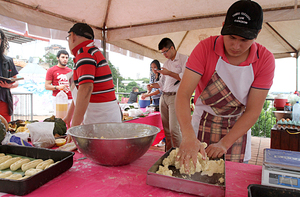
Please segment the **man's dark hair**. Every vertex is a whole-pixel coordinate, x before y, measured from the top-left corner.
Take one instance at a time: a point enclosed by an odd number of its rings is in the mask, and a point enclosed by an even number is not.
[[[0,30],[1,40],[2,40],[0,48],[0,61],[2,62],[4,59],[4,53],[6,49],[9,49],[9,44],[7,38],[1,28]]]
[[[132,89],[132,93],[133,92],[139,88],[137,87],[133,87]]]
[[[173,46],[175,50],[175,46],[173,42],[170,38],[163,38],[160,42],[158,46],[159,50],[162,50],[164,48],[171,48],[169,47]]]
[[[68,55],[69,57],[69,53],[65,50],[60,50],[59,52],[58,50],[57,57],[58,58],[59,58],[61,54]]]

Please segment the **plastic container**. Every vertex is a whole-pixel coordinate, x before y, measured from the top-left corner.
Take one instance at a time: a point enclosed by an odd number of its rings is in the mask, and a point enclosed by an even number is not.
[[[141,95],[139,98],[139,102],[140,108],[145,108],[150,105],[150,97],[146,97],[145,99],[141,99]]]
[[[56,95],[56,118],[63,118],[67,115],[68,105],[68,97],[66,93],[62,90]]]
[[[300,121],[300,105],[298,101],[293,105],[292,114],[292,120],[295,121]]]
[[[285,95],[279,94],[279,95],[275,97],[274,102],[274,106],[276,109],[277,110],[284,110],[284,105],[285,107],[286,102],[288,102],[288,100]]]
[[[286,102],[285,106],[284,107],[284,111],[291,111],[292,109],[290,102]]]

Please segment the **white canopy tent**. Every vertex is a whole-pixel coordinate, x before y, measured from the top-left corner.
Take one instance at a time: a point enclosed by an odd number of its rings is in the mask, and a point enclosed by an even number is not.
[[[168,37],[173,40],[178,51],[183,54],[189,55],[198,42],[207,37],[220,34],[222,23],[224,21],[226,12],[229,7],[236,0],[150,0],[90,0],[86,1],[78,0],[66,0],[62,1],[54,0],[0,0],[0,8],[1,12],[0,20],[1,26],[21,32],[28,30],[29,34],[55,39],[63,39],[67,36],[67,32],[74,23],[79,22],[85,22],[94,28],[96,38],[133,52],[150,58],[157,59],[162,62],[166,60],[159,52],[157,46],[160,40],[164,37]],[[300,42],[300,2],[297,0],[256,0],[262,7],[264,11],[264,21],[263,28],[258,37],[257,42],[265,46],[273,53],[276,58],[299,56]]]

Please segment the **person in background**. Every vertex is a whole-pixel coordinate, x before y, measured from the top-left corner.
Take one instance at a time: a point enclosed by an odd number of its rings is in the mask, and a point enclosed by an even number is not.
[[[174,44],[170,38],[164,38],[159,42],[158,48],[161,52],[167,59],[163,66],[162,70],[156,71],[162,75],[159,81],[155,83],[149,84],[147,86],[148,91],[150,91],[154,88],[160,88],[162,94],[160,98],[160,102],[159,106],[165,135],[166,139],[166,143],[165,150],[167,151],[173,147],[179,147],[182,138],[181,133],[177,119],[175,111],[175,99],[178,88],[185,68],[185,64],[188,58],[188,56],[178,53],[175,48]]]
[[[58,51],[57,56],[58,64],[48,69],[46,74],[45,87],[46,90],[50,90],[52,91],[53,101],[54,115],[56,110],[55,103],[56,95],[58,94],[60,90],[62,90],[68,95],[68,99],[69,105],[70,105],[72,101],[72,97],[71,92],[69,86],[69,82],[67,77],[66,74],[73,71],[67,66],[69,55],[67,51],[66,50],[62,50]]]
[[[111,70],[110,69],[108,63],[98,48],[94,44],[94,33],[91,27],[85,23],[77,23],[69,30],[67,38],[70,50],[75,57],[74,60],[74,65],[73,76],[70,83],[73,99],[73,100],[67,115],[64,119],[69,128],[82,124],[108,123],[109,122],[122,122],[122,117],[120,108],[116,99],[115,92]],[[69,142],[72,140],[68,134],[67,141]]]
[[[213,36],[201,41],[195,48],[189,57],[183,77],[178,91],[176,103],[176,111],[183,137],[177,157],[181,164],[185,165],[185,169],[189,169],[190,158],[196,166],[197,154],[199,151],[205,159],[205,151],[208,157],[215,158],[220,157],[226,153],[225,159],[236,162],[243,162],[251,159],[251,140],[251,132],[250,128],[254,125],[260,114],[267,95],[273,81],[275,65],[274,55],[263,46],[255,42],[258,35],[261,30],[263,21],[263,11],[259,4],[253,1],[247,0],[236,1],[228,10],[225,21],[222,28],[220,36]],[[190,98],[196,88],[195,101],[195,108],[191,122],[190,109]],[[206,150],[199,141],[208,143]]]
[[[4,80],[0,80],[0,115],[1,115],[5,118],[7,122],[11,122],[11,117],[13,114],[13,98],[10,89],[18,87],[19,83],[16,81],[12,83],[8,83],[8,82]],[[17,78],[17,76],[18,72],[14,63],[13,64],[13,59],[5,55],[5,50],[9,49],[9,44],[7,38],[2,30],[0,28],[0,44],[1,42],[0,49],[0,66],[1,64],[0,75],[1,77],[10,78]]]
[[[142,94],[143,93],[147,92],[145,91],[139,92],[139,91],[138,87],[133,87],[131,93],[130,91],[130,96],[128,102],[126,103],[130,104],[133,103],[137,103],[137,96]]]
[[[153,75],[152,73],[150,80],[150,84],[158,82],[160,78],[160,73],[157,71],[161,70],[161,68],[160,64],[158,60],[153,60],[150,65],[152,70]],[[160,89],[154,88],[153,87],[150,93],[148,93],[142,94],[141,98],[144,99],[147,97],[151,97],[152,99],[152,104],[159,106],[159,102],[161,94],[161,93]]]

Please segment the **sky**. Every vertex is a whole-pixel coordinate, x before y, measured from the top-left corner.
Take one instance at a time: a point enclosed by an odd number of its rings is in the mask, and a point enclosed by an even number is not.
[[[144,56],[144,60],[141,60],[129,57],[127,52],[127,56],[117,53],[109,51],[109,59],[114,66],[119,69],[121,75],[125,79],[129,77],[132,79],[148,78],[150,74],[150,64],[152,59],[145,57]],[[275,73],[274,77],[273,84],[269,92],[294,92],[296,89],[296,58],[290,57],[291,58],[275,59]],[[50,46],[53,44],[58,44],[66,48],[69,53],[67,41],[57,40],[50,40],[50,42],[41,41],[37,41],[26,43],[22,45],[13,43],[10,43],[10,48],[7,56],[14,57],[18,56],[23,59],[27,59],[30,57],[42,57],[45,53],[45,47]],[[300,88],[299,84],[297,88]]]
[[[109,51],[109,59],[112,64],[117,68],[118,68],[123,78],[127,79],[129,77],[132,79],[149,78],[150,72],[150,64],[152,59],[145,57],[144,56],[144,60],[141,60],[134,58],[129,57],[129,51],[126,56],[115,52]],[[17,55],[22,59],[29,59],[29,57],[40,57],[42,58],[45,54],[45,47],[48,47],[54,44],[58,44],[66,48],[71,56],[68,45],[67,41],[57,40],[50,40],[50,42],[40,41],[34,41],[29,43],[25,43],[21,45],[9,42],[10,48],[7,56],[13,57],[17,57]]]

